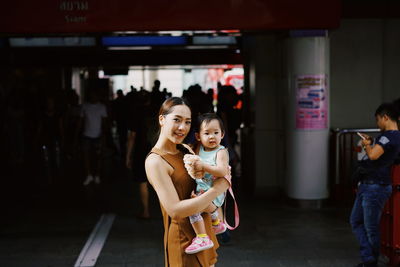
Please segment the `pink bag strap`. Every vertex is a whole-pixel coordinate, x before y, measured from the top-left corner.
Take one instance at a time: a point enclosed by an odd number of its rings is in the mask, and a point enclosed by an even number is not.
[[[240,220],[239,211],[234,194],[231,185],[228,190],[233,199],[234,203],[234,210],[235,224],[233,227],[229,225],[226,219],[226,202],[227,200],[225,198],[224,211],[224,222],[229,230],[233,230],[237,228],[239,226]]]

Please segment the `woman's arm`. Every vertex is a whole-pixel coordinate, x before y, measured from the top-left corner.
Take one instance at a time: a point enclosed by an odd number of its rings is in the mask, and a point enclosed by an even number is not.
[[[173,171],[172,167],[158,155],[152,154],[147,157],[145,164],[146,172],[149,181],[155,190],[161,203],[161,204],[171,218],[183,218],[202,211],[206,209],[212,201],[214,199],[223,192],[228,189],[229,185],[225,179],[219,179],[215,181],[213,187],[203,194],[195,198],[191,199],[180,200],[171,179]]]
[[[227,175],[228,173],[229,157],[228,152],[226,149],[222,149],[217,152],[216,165],[214,166],[208,164],[201,161],[194,163],[199,165],[200,166],[195,166],[195,169],[199,169],[211,174],[212,175],[216,177],[223,177]]]

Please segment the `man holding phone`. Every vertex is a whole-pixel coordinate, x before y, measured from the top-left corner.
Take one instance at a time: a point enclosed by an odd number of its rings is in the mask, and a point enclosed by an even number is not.
[[[359,134],[362,139],[362,145],[366,154],[360,162],[360,167],[363,171],[358,176],[358,186],[357,193],[350,218],[350,222],[353,232],[357,238],[360,245],[360,251],[362,262],[356,266],[361,267],[376,267],[379,255],[380,247],[380,219],[383,208],[392,191],[391,180],[391,167],[399,155],[400,151],[400,133],[398,129],[398,115],[396,109],[393,104],[385,103],[379,106],[375,113],[376,123],[382,133],[375,139],[375,144],[373,145],[373,138],[365,134]]]

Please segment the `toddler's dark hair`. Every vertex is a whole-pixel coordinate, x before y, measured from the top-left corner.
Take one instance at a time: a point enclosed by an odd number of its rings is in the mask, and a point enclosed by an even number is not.
[[[221,118],[215,113],[206,113],[199,115],[198,120],[198,127],[196,130],[196,132],[200,132],[201,125],[204,123],[207,124],[211,122],[213,120],[217,120],[219,123],[222,133],[225,133],[225,130],[223,122]]]

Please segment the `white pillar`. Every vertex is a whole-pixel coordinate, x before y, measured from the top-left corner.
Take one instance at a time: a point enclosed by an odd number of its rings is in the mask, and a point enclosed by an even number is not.
[[[328,166],[329,120],[329,37],[297,37],[288,39],[286,43],[286,69],[288,86],[287,95],[287,114],[286,118],[287,140],[287,172],[286,189],[289,198],[300,200],[320,200],[328,198]]]

